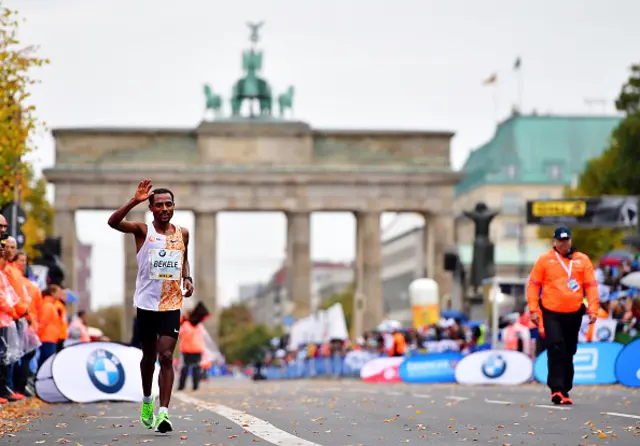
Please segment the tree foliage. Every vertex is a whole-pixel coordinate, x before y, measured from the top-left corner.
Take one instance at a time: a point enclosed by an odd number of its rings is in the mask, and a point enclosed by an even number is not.
[[[355,286],[352,284],[340,293],[338,293],[322,302],[320,308],[325,310],[337,303],[341,304],[344,312],[348,333],[351,335],[354,306],[354,294]]]
[[[640,160],[640,64],[632,65],[629,79],[623,86],[615,104],[617,109],[626,115],[612,134],[609,146],[600,156],[589,161],[579,179],[577,188],[573,189],[568,188],[565,192],[566,197],[578,197],[612,195],[640,195],[640,188],[638,160]],[[624,234],[623,230],[572,228],[574,246],[594,259],[599,258],[608,251],[621,246]],[[552,228],[540,228],[539,235],[544,238],[552,238]]]
[[[122,341],[121,336],[121,326],[124,316],[124,310],[122,305],[114,305],[112,306],[104,307],[97,310],[87,313],[87,326],[94,327],[100,329],[106,337],[113,341]],[[124,340],[127,342],[130,340]]]
[[[37,119],[35,107],[29,104],[29,89],[36,81],[32,76],[33,69],[45,65],[48,61],[37,56],[35,47],[21,45],[17,37],[20,21],[17,12],[4,7],[0,0],[0,154],[0,209],[18,196],[27,211],[27,222],[22,228],[27,240],[26,250],[32,259],[35,254],[30,245],[40,242],[46,233],[51,233],[53,212],[46,200],[46,182],[42,179],[36,179],[33,171],[25,160],[25,156],[33,149],[32,138],[39,128],[44,128],[44,124]]]
[[[35,106],[28,104],[29,87],[37,82],[31,75],[31,71],[35,68],[43,66],[49,61],[37,56],[35,47],[21,45],[17,37],[20,21],[17,12],[5,7],[0,0],[0,151],[2,155],[0,159],[0,178],[2,178],[3,186],[0,192],[5,200],[11,200],[14,188],[23,176],[25,168],[24,156],[32,149],[31,138],[42,124],[37,118],[35,112]]]
[[[273,330],[263,325],[255,324],[250,310],[245,305],[237,304],[224,309],[221,313],[219,331],[220,349],[229,364],[238,361],[244,364],[254,361],[260,357],[264,348],[269,346],[270,340],[275,336],[281,336],[280,330]]]

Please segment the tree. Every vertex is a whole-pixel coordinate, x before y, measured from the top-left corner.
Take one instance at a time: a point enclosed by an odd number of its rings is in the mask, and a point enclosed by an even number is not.
[[[123,319],[124,308],[120,305],[112,305],[114,306],[103,307],[96,311],[87,313],[87,326],[94,327],[100,329],[106,337],[113,341],[122,341],[121,336],[121,326]],[[124,340],[125,342],[129,342],[129,340]]]
[[[632,65],[630,78],[623,86],[615,104],[617,109],[625,114],[624,118],[613,132],[609,146],[600,156],[589,161],[579,179],[577,188],[573,189],[567,188],[564,195],[569,198],[576,197],[611,195],[640,195],[640,183],[637,178],[640,170],[637,166],[637,162],[640,158],[640,64]],[[576,248],[595,259],[599,258],[608,251],[622,246],[624,231],[613,229],[600,228],[596,229],[580,228],[572,228],[573,241]],[[552,228],[540,228],[539,237],[551,239],[552,235]]]
[[[268,347],[271,339],[282,334],[280,330],[273,330],[263,325],[255,324],[250,310],[245,305],[237,304],[224,309],[221,313],[220,317],[219,340],[220,349],[229,364],[238,361],[246,364],[257,359],[265,348]]]
[[[52,211],[46,200],[46,185],[42,179],[36,180],[30,167],[24,158],[33,148],[32,137],[36,131],[44,126],[36,117],[36,108],[28,103],[30,86],[37,82],[31,75],[33,69],[47,64],[48,60],[36,56],[36,47],[21,45],[17,37],[20,22],[17,12],[4,7],[0,0],[0,154],[0,176],[1,180],[0,195],[0,208],[16,198],[16,188],[20,192],[19,197],[27,204],[28,222],[23,228],[29,244],[40,242],[44,234],[51,231]]]
[[[342,306],[345,317],[347,329],[351,336],[351,330],[354,307],[354,292],[355,286],[352,284],[341,292],[334,295],[322,302],[320,308],[325,310],[337,303],[341,304]]]

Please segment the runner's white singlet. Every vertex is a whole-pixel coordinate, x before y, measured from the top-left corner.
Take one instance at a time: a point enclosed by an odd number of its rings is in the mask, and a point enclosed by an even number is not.
[[[145,241],[137,254],[138,268],[136,283],[136,291],[134,297],[134,306],[141,309],[156,311],[168,311],[181,309],[183,297],[181,288],[182,270],[182,264],[184,260],[184,245],[181,228],[174,225],[175,233],[168,236],[157,233],[153,224],[148,224]]]

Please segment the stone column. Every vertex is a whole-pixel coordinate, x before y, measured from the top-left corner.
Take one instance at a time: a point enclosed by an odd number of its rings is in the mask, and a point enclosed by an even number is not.
[[[363,326],[365,306],[365,300],[362,287],[363,287],[363,240],[362,219],[358,219],[358,213],[353,213],[356,220],[356,252],[354,266],[354,281],[355,283],[352,322],[351,339],[354,344],[358,337],[364,335],[364,330]]]
[[[205,322],[205,326],[211,336],[214,340],[218,340],[218,330],[217,291],[217,213],[213,212],[195,212],[195,234],[191,237],[189,248],[191,250],[195,249],[195,268],[193,272],[195,283],[195,290],[194,294],[191,298],[201,302],[206,306],[210,313],[210,317]]]
[[[77,290],[77,250],[78,242],[76,228],[75,213],[74,209],[60,209],[55,211],[54,220],[54,235],[61,238],[61,260],[63,264],[65,277],[63,285],[73,291]],[[67,311],[69,315],[75,314],[77,310],[77,303],[66,303]]]
[[[64,286],[72,290],[77,289],[77,272],[76,268],[77,258],[77,238],[75,214],[75,210],[71,209],[56,210],[54,216],[54,235],[61,238],[61,260],[64,266],[64,271],[65,277],[64,282]]]
[[[425,227],[423,237],[423,244],[426,274],[425,277],[432,278],[438,283],[441,300],[440,301],[441,308],[443,308],[447,298],[451,297],[453,281],[452,274],[444,270],[444,257],[447,249],[453,246],[454,234],[454,219],[453,215],[440,215],[425,214]]]
[[[137,255],[137,248],[134,235],[130,234],[124,234],[124,249],[125,253],[124,264],[124,297],[123,320],[121,328],[121,341],[127,343],[131,341],[133,333],[133,320],[135,316],[133,301],[135,291],[138,268]],[[145,222],[145,211],[137,209],[127,214],[126,221],[138,221]]]
[[[360,288],[364,297],[364,307],[363,330],[368,331],[375,328],[383,319],[384,310],[382,290],[381,265],[381,245],[380,212],[365,212],[357,214],[357,225],[358,239],[362,245],[359,251],[362,255],[362,261],[358,263],[362,266],[362,284]]]
[[[311,270],[310,239],[310,214],[307,212],[293,212],[287,214],[287,255],[290,257],[289,262],[291,274],[287,281],[290,285],[290,293],[288,296],[293,303],[293,316],[296,321],[309,315],[311,300]]]

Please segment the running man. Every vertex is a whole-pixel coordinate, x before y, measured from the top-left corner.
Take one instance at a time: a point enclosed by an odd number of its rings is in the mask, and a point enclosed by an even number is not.
[[[551,399],[554,404],[574,404],[569,395],[573,385],[574,373],[573,358],[577,350],[579,332],[583,316],[587,311],[590,325],[595,323],[599,307],[599,294],[593,266],[588,256],[572,248],[571,231],[566,227],[557,227],[553,237],[553,248],[539,257],[532,270],[527,290],[527,298],[532,322],[540,326],[541,321],[546,334],[545,340],[548,352],[548,375],[547,384],[551,392]],[[585,295],[588,302],[588,310],[584,307],[583,300]]]
[[[140,366],[143,389],[143,398],[140,420],[144,427],[164,434],[173,430],[168,414],[168,409],[174,380],[173,355],[180,329],[183,294],[181,284],[185,288],[184,297],[190,297],[194,291],[188,259],[189,231],[170,223],[175,208],[174,195],[170,190],[161,188],[152,190],[151,180],[147,179],[139,184],[134,197],[111,215],[108,221],[109,226],[123,233],[134,235],[137,251],[138,270],[134,303],[137,313],[137,326],[143,354]],[[126,221],[125,217],[133,208],[148,200],[153,217],[152,225],[148,225],[143,222]],[[159,408],[157,417],[153,414],[152,383],[157,359],[160,363],[159,384]]]

